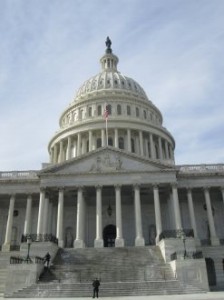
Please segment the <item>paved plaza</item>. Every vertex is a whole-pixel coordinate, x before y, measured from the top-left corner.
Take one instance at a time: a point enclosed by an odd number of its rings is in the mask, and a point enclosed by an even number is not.
[[[160,296],[162,295],[149,296],[145,296],[121,297],[99,297],[99,299],[108,300],[113,300],[111,299],[120,300],[181,300],[205,300],[209,299],[224,300],[224,292],[207,292],[209,293],[201,294],[197,294],[177,295],[168,295]],[[83,300],[92,299],[91,294],[90,297],[67,298],[59,298],[57,299],[64,300],[72,300],[70,299]],[[21,300],[24,298],[13,298],[13,300]],[[37,298],[40,300],[44,300],[47,298]],[[29,300],[29,298],[25,298],[23,299]],[[4,298],[0,298],[1,299],[6,299]]]

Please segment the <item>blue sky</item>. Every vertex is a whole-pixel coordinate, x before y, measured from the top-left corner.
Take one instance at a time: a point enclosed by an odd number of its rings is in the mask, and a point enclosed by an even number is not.
[[[60,115],[72,100],[80,85],[87,79],[100,72],[99,60],[105,50],[105,38],[110,35],[113,51],[119,58],[118,70],[125,75],[134,79],[144,88],[148,96],[163,114],[165,127],[171,132],[176,141],[175,159],[178,164],[224,163],[224,7],[224,0],[217,0],[101,0],[0,0],[0,171],[40,169],[42,162],[48,162],[47,146],[50,139],[59,127],[58,122]]]

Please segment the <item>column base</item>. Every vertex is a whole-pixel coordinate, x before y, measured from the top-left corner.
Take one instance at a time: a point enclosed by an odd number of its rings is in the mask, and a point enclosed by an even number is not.
[[[115,241],[115,247],[124,247],[124,239],[122,238],[116,238]]]
[[[201,246],[201,240],[198,238],[194,238],[195,244],[197,246]]]
[[[2,250],[0,251],[5,252],[10,252],[10,246],[12,246],[8,243],[9,244],[3,244],[2,246]]]
[[[136,237],[135,242],[135,246],[145,246],[145,241],[143,237]]]
[[[62,240],[58,240],[58,247],[59,247],[63,248],[64,246],[64,241]]]
[[[220,245],[220,240],[216,237],[211,237],[211,244],[212,246],[216,246]]]
[[[74,243],[74,248],[85,248],[85,245],[83,240],[75,240]]]
[[[95,239],[94,242],[94,247],[97,248],[103,248],[104,247],[104,243],[103,239]]]

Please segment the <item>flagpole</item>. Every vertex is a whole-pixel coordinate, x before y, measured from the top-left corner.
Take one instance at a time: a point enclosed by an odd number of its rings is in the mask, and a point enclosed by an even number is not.
[[[108,132],[107,121],[107,117],[106,120],[106,144],[108,148]]]

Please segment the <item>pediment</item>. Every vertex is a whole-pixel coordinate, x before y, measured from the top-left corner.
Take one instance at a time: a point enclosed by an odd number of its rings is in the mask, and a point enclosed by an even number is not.
[[[157,172],[165,169],[172,170],[175,168],[169,165],[164,165],[158,162],[149,159],[141,158],[136,155],[127,153],[118,149],[108,148],[102,148],[84,155],[80,157],[72,159],[63,163],[53,166],[41,171],[39,175],[50,174],[56,174],[61,175],[65,174],[96,173],[103,173],[126,172]]]

